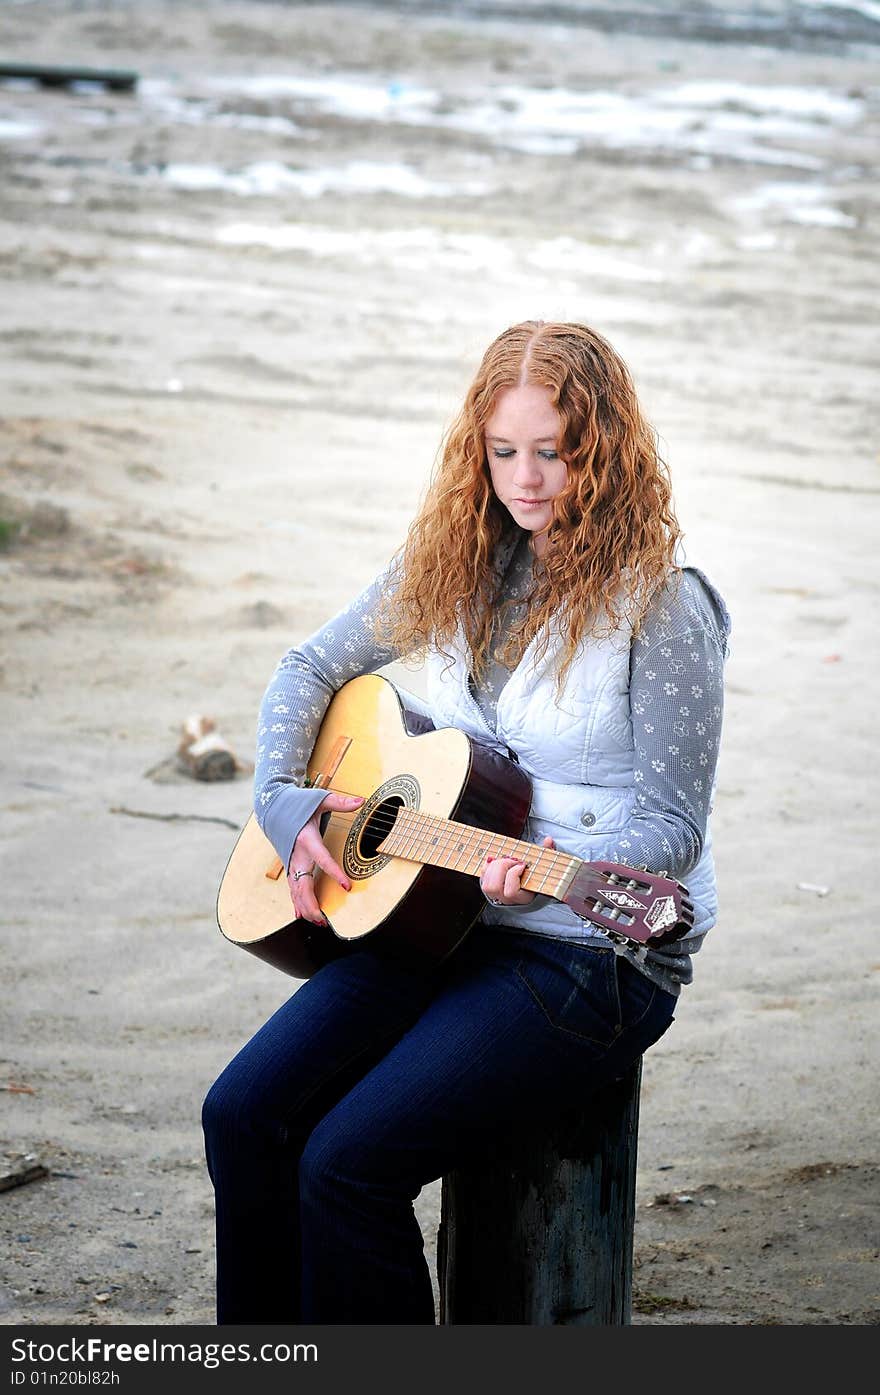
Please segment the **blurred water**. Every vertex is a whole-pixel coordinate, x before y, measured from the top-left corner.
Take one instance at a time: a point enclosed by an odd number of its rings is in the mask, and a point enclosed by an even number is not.
[[[591,4],[581,0],[467,0],[391,0],[352,0],[355,6],[377,10],[395,10],[406,14],[455,16],[490,23],[512,21],[594,27],[609,30],[702,39],[721,43],[726,39],[789,47],[880,43],[880,3],[876,0],[764,0],[750,5],[739,0],[709,0],[679,4],[672,0],[641,0],[636,4]],[[279,5],[294,5],[298,0],[270,0]]]
[[[69,126],[160,129],[179,146],[158,158],[105,160],[102,173],[116,179],[158,181],[183,194],[224,193],[250,198],[388,195],[406,200],[478,199],[497,183],[497,153],[508,151],[551,159],[605,152],[648,163],[656,157],[698,171],[714,164],[751,167],[771,180],[735,206],[736,214],[841,229],[853,226],[853,217],[835,207],[830,187],[841,174],[830,154],[831,136],[863,125],[871,115],[880,87],[855,90],[806,82],[768,81],[768,68],[755,65],[755,80],[680,80],[674,64],[659,62],[624,81],[605,75],[582,85],[513,80],[500,71],[491,81],[474,80],[442,66],[416,77],[393,68],[311,71],[279,54],[256,72],[243,59],[240,70],[190,66],[185,76],[165,69],[160,76],[143,75],[135,100],[108,101],[104,92],[80,89],[65,111]],[[424,0],[389,0],[366,8],[423,15],[458,14],[474,25],[553,24],[576,27],[580,42],[590,24],[609,31],[702,35],[723,44],[760,34],[763,44],[830,43],[880,41],[879,0],[765,0],[753,5],[724,0],[683,5],[645,0],[636,7],[528,0],[461,0],[446,6]],[[37,152],[44,139],[43,110],[24,100],[28,83],[0,82],[0,144]],[[218,163],[226,130],[265,136],[265,153]],[[393,149],[373,151],[370,132],[396,136]],[[330,127],[348,131],[344,152],[327,139]],[[423,131],[432,135],[430,169],[419,145]]]
[[[580,0],[442,0],[342,0],[347,6],[419,16],[457,17],[489,23],[509,21],[582,26],[655,35],[689,37],[721,42],[727,39],[790,47],[852,44],[880,44],[880,0],[764,0],[751,4],[738,0],[693,0],[689,3],[678,3],[674,0],[640,0],[635,4],[593,4]],[[309,8],[303,0],[260,0],[284,8]],[[154,0],[128,0],[129,8],[150,7]],[[10,7],[25,7],[37,0],[5,0]]]
[[[76,123],[126,125],[150,112],[175,125],[230,127],[314,139],[308,124],[317,117],[472,133],[486,143],[535,154],[567,155],[592,146],[649,153],[653,151],[807,170],[822,169],[821,145],[831,127],[858,123],[865,111],[864,100],[818,87],[735,82],[691,82],[633,93],[597,87],[585,90],[507,84],[459,92],[340,72],[311,77],[281,73],[208,77],[184,90],[175,78],[143,80],[137,108],[100,102],[70,108],[69,119]],[[484,192],[480,179],[460,182],[454,190],[446,183],[427,180],[401,162],[355,161],[343,167],[292,171],[266,164],[212,175],[208,165],[168,168],[165,175],[181,187],[226,186],[237,193],[261,193],[291,187],[310,197],[330,190],[385,191],[415,197]],[[33,138],[41,127],[11,102],[0,105],[0,141]]]

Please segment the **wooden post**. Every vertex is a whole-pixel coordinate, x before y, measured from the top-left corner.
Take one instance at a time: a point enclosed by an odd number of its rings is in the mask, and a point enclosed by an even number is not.
[[[457,1171],[443,1179],[438,1250],[440,1324],[625,1325],[631,1322],[632,1264],[639,1097],[642,1061],[548,1131],[521,1140],[503,1159],[495,1158],[491,1164]]]

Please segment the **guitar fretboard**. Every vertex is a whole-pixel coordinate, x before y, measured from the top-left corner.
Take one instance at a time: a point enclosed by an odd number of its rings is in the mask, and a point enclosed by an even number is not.
[[[396,815],[394,826],[378,846],[378,852],[425,865],[440,866],[478,877],[488,856],[514,856],[526,863],[526,871],[521,879],[521,886],[526,890],[562,900],[582,862],[577,857],[411,809],[401,808]]]

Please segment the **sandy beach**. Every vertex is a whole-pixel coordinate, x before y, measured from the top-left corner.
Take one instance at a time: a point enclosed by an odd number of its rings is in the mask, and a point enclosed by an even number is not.
[[[248,815],[257,705],[278,657],[364,586],[401,542],[449,423],[485,343],[520,317],[587,320],[627,358],[671,470],[688,556],[722,590],[734,619],[714,826],[721,908],[671,1029],[645,1061],[639,1146],[633,1323],[671,1325],[875,1324],[880,1318],[875,740],[880,475],[877,406],[880,6],[792,3],[621,6],[493,4],[33,3],[2,6],[0,61],[135,70],[134,92],[0,80],[0,657],[3,989],[0,1100],[4,1173],[30,1155],[48,1174],[0,1193],[0,1324],[197,1324],[213,1322],[213,1198],[203,1159],[199,1110],[210,1081],[297,983],[225,942],[215,925],[215,893],[238,830]],[[235,780],[197,782],[174,759],[183,722],[207,713],[241,761]],[[440,1183],[417,1201],[430,1256],[434,1255]]]

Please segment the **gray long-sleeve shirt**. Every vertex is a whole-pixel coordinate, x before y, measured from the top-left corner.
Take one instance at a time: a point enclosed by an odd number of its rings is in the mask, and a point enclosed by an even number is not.
[[[722,600],[701,573],[686,568],[657,595],[630,650],[630,703],[634,743],[636,800],[632,816],[606,860],[648,867],[684,880],[699,858],[703,847],[718,754],[723,704],[722,668],[730,622]],[[302,644],[284,653],[266,690],[259,713],[254,796],[257,820],[287,867],[296,837],[323,799],[326,792],[302,787],[307,765],[321,721],[334,693],[347,681],[404,656],[375,642],[371,620],[390,579],[386,570],[349,605]],[[533,560],[525,533],[508,559],[499,591],[499,607],[492,662],[474,694],[492,727],[497,700],[508,673],[497,656],[529,593]],[[637,965],[671,991],[691,979],[690,957],[656,950]]]

